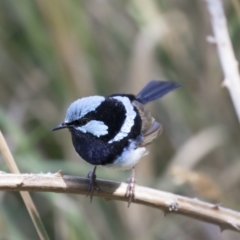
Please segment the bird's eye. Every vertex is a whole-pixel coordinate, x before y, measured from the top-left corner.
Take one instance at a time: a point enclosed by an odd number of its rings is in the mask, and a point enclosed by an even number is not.
[[[86,118],[81,118],[83,119],[79,119],[75,121],[74,120],[74,125],[78,126],[82,126],[86,124],[88,121],[88,119]]]
[[[83,118],[80,120],[82,125],[84,125],[88,123],[88,119],[87,118]]]

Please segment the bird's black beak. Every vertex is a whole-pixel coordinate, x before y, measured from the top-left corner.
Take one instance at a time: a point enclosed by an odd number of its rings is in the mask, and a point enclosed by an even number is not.
[[[60,130],[61,129],[70,127],[67,125],[67,124],[63,122],[63,123],[60,124],[53,128],[52,131]]]

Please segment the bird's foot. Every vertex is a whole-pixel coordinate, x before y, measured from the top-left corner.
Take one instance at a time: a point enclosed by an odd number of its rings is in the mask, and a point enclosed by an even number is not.
[[[88,197],[89,195],[90,199],[90,203],[92,202],[93,196],[94,191],[99,191],[100,189],[97,184],[96,179],[96,165],[93,170],[94,171],[89,171],[87,176],[89,179],[88,193],[87,193],[86,197]]]
[[[128,208],[133,200],[134,200],[135,196],[135,190],[136,180],[132,175],[127,181],[128,184],[125,196],[128,198]]]

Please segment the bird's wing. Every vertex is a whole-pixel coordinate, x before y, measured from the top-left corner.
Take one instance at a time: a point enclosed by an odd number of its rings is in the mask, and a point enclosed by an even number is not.
[[[149,144],[156,138],[161,134],[163,129],[161,124],[159,123],[160,122],[154,121],[151,126],[146,133],[143,134],[143,138],[144,137],[141,143],[140,142],[140,146],[145,146]]]
[[[143,139],[141,143],[140,142],[140,146],[145,146],[150,143],[157,137],[162,133],[162,125],[158,122],[152,117],[150,112],[139,102],[135,100],[132,103],[134,107],[136,107],[139,113],[142,120],[142,125],[141,132],[143,136]]]

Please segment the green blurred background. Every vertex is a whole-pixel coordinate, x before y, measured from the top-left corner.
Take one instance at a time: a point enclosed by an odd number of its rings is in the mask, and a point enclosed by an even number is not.
[[[97,0],[0,0],[0,127],[4,134],[22,173],[57,172],[60,168],[64,174],[69,174],[85,176],[92,167],[79,158],[72,146],[70,135],[67,131],[51,132],[51,128],[62,121],[67,107],[75,99],[94,94],[106,95],[114,93],[136,93],[151,79],[173,80],[182,84],[182,88],[153,103],[148,106],[157,120],[163,124],[164,132],[149,148],[150,153],[135,167],[138,184],[197,198],[216,203],[221,202],[224,206],[240,211],[240,173],[240,142],[239,125],[227,89],[221,87],[223,76],[215,46],[206,41],[206,37],[212,34],[208,11],[204,1],[175,0],[145,0],[139,1]],[[110,201],[94,198],[92,205],[85,196],[51,193],[31,193],[50,238],[59,240],[72,239],[139,239],[170,239],[219,239],[219,228],[210,224],[175,215],[170,215],[164,218],[161,211],[133,204],[128,210],[126,203]],[[19,193],[0,192],[0,239],[36,240],[38,237]],[[240,60],[240,2],[236,0],[224,1],[230,34],[237,59]],[[97,173],[99,178],[111,180],[125,181],[129,177],[130,171],[116,171],[99,167]],[[223,239],[236,239],[240,236],[233,232],[227,231],[221,234]],[[8,171],[3,159],[0,155],[0,166],[2,171]]]

